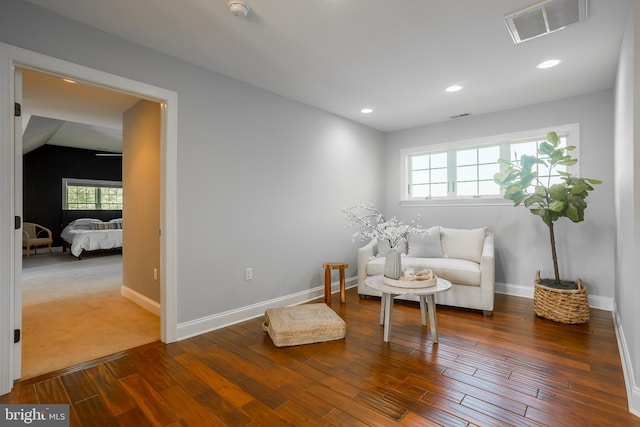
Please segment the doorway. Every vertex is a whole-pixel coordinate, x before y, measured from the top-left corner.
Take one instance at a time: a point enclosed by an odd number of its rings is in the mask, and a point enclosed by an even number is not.
[[[145,276],[138,272],[145,263],[150,264],[149,271],[159,268],[158,220],[159,216],[159,145],[160,135],[159,104],[142,99],[27,69],[18,69],[22,76],[22,94],[21,113],[23,124],[23,215],[25,222],[35,222],[51,231],[54,238],[53,255],[43,250],[22,259],[22,379],[65,368],[157,340],[160,336],[159,316],[160,312],[158,282],[150,278],[146,291],[152,307],[136,304],[141,294],[134,289],[145,282]],[[71,246],[69,230],[75,230],[82,227],[77,238],[89,236],[80,262],[62,247]],[[84,230],[87,221],[75,218],[94,218],[103,225],[122,224],[121,219],[126,216],[127,229]],[[128,250],[93,251],[88,248],[93,239],[105,247],[120,246],[126,237]],[[133,119],[123,120],[139,109],[138,105],[149,105],[152,111],[146,115],[133,115]],[[135,202],[150,194],[155,196],[140,206]],[[134,222],[141,215],[148,221],[140,225]],[[123,260],[127,265],[127,275],[123,277]],[[144,160],[138,154],[144,148]],[[144,174],[137,172],[144,165]]]
[[[5,44],[0,44],[0,87],[1,97],[11,102],[0,108],[0,128],[7,130],[0,133],[1,182],[5,183],[6,193],[2,198],[0,214],[0,224],[14,224],[14,218],[20,218],[22,213],[16,200],[22,197],[21,189],[14,187],[16,166],[13,162],[16,150],[13,141],[15,130],[13,124],[13,109],[9,110],[8,105],[12,105],[16,95],[13,89],[15,67],[25,68],[74,79],[103,88],[131,94],[161,104],[161,190],[160,227],[161,231],[159,280],[160,284],[161,326],[161,341],[166,342],[175,342],[177,334],[177,285],[176,260],[177,254],[176,239],[177,135],[177,94],[171,91],[60,60]],[[0,231],[0,262],[4,268],[0,272],[0,373],[0,395],[12,390],[13,379],[20,376],[16,354],[20,354],[20,343],[18,330],[20,309],[15,303],[16,294],[20,291],[20,284],[15,282],[16,270],[16,247],[21,239],[21,227],[16,219],[16,226],[13,232],[6,230]]]

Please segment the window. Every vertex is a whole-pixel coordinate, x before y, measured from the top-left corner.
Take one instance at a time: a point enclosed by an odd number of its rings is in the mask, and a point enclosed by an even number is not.
[[[105,181],[67,178],[63,178],[63,209],[72,210],[122,210],[123,206],[123,196],[122,183],[118,181]]]
[[[480,199],[501,199],[501,189],[494,181],[494,174],[500,172],[499,158],[519,159],[522,154],[536,155],[539,144],[546,140],[547,129],[542,129],[438,145],[405,149],[401,151],[402,163],[402,201],[459,201],[463,203],[481,203]],[[578,124],[552,127],[562,139],[562,145],[567,146],[569,138],[572,145],[578,146]],[[551,183],[560,182],[560,175],[551,177]],[[540,168],[539,175],[544,176],[549,172]]]

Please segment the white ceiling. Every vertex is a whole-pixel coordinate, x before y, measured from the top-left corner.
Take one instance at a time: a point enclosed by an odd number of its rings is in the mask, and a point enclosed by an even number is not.
[[[23,99],[22,104],[23,145],[23,153],[28,153],[44,144],[48,144],[110,152],[122,152],[122,113],[138,102],[139,98],[78,83],[69,83],[59,77],[45,74],[22,68]]]
[[[449,120],[450,116],[466,113],[477,115],[611,88],[614,82],[620,44],[629,0],[589,0],[589,15],[587,21],[546,36],[514,45],[503,20],[504,15],[531,4],[533,0],[246,0],[252,8],[246,19],[234,17],[227,9],[227,0],[120,0],[98,1],[76,0],[26,0],[31,3],[156,50],[383,131],[391,131]],[[549,58],[562,59],[560,66],[545,70],[536,69],[537,64]],[[444,89],[453,84],[465,86],[461,92],[447,93]],[[373,114],[364,115],[359,112],[364,107],[374,108]]]

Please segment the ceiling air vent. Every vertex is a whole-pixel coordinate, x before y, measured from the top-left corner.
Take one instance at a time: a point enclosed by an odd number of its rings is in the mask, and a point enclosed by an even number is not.
[[[586,20],[587,16],[587,0],[545,0],[506,15],[504,19],[508,29],[515,44],[560,30],[569,25]]]

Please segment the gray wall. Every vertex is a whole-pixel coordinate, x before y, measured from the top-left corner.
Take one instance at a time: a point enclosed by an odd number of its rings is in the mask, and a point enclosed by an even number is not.
[[[80,24],[18,0],[3,0],[0,15],[0,41],[33,51],[177,92],[178,96],[178,263],[178,323],[197,319],[323,285],[322,262],[342,259],[350,263],[348,276],[355,276],[355,248],[340,210],[364,199],[381,205],[384,134],[371,129],[145,48]],[[254,267],[254,281],[244,281],[244,267]]]
[[[385,197],[387,214],[408,220],[420,212],[423,226],[438,225],[453,227],[470,228],[486,226],[496,234],[496,281],[511,285],[533,287],[534,272],[539,268],[543,277],[552,277],[553,271],[548,229],[541,220],[522,207],[516,209],[512,206],[410,207],[399,206],[400,192],[400,149],[456,141],[535,129],[554,130],[554,125],[580,123],[579,163],[581,176],[603,180],[589,198],[584,222],[575,224],[566,219],[558,220],[556,228],[556,239],[561,277],[569,279],[582,278],[588,286],[590,295],[609,298],[609,305],[613,296],[615,221],[613,210],[613,90],[607,90],[582,96],[490,114],[453,120],[435,125],[420,127],[387,134]]]
[[[640,174],[637,169],[640,164],[640,151],[638,147],[640,140],[640,30],[640,7],[632,2],[622,44],[616,84],[615,157],[615,211],[617,219],[617,229],[615,297],[614,315],[618,324],[623,363],[627,365],[627,385],[630,398],[630,405],[636,414],[640,415],[640,327],[640,311],[640,288],[638,284],[640,273]]]

